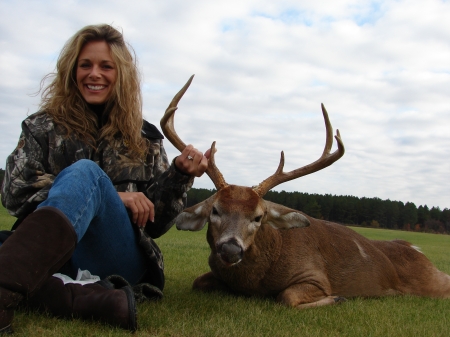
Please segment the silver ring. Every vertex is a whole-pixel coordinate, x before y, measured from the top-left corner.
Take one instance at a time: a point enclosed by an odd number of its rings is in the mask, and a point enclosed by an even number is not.
[[[188,160],[193,160],[193,157],[189,155],[187,157]]]

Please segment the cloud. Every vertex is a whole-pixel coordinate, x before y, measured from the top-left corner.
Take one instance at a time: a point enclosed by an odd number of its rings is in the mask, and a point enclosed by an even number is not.
[[[324,149],[325,131],[319,103],[327,107],[332,125],[340,130],[347,151],[342,159],[325,170],[276,187],[280,190],[362,196],[413,202],[418,205],[450,207],[450,186],[447,175],[450,170],[450,91],[450,21],[450,2],[435,0],[426,1],[412,0],[363,1],[359,0],[275,1],[228,0],[220,1],[193,0],[188,2],[175,0],[134,3],[123,1],[4,1],[0,6],[0,115],[1,136],[0,163],[4,162],[17,143],[21,120],[37,109],[39,97],[29,96],[39,89],[40,79],[53,70],[60,50],[69,37],[84,25],[105,22],[120,28],[136,52],[143,73],[144,116],[156,125],[173,96],[192,74],[197,74],[190,88],[179,104],[175,124],[180,137],[204,151],[216,140],[218,149],[216,161],[228,183],[243,185],[255,185],[273,173],[278,165],[281,150],[285,151],[287,171],[317,160]],[[196,180],[195,187],[213,188],[207,176]],[[178,152],[166,142],[170,158]]]

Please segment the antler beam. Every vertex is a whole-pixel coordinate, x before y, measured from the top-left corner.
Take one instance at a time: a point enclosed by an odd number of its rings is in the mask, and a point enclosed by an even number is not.
[[[282,183],[307,175],[318,171],[332,164],[344,155],[345,149],[338,129],[336,131],[336,135],[335,137],[337,142],[338,148],[335,152],[330,153],[333,141],[333,130],[326,110],[323,104],[321,104],[323,114],[326,128],[326,141],[324,150],[320,158],[316,161],[310,164],[286,173],[283,172],[284,162],[284,153],[282,150],[279,167],[274,174],[266,179],[257,186],[254,189],[257,194],[262,197],[272,188]]]
[[[183,151],[186,145],[179,137],[175,130],[174,123],[174,117],[175,113],[178,108],[177,106],[182,97],[189,87],[193,79],[194,75],[192,75],[187,82],[183,87],[174,97],[166,110],[164,115],[160,121],[160,125],[163,133],[166,137],[172,144],[176,148],[181,152]],[[220,190],[228,185],[225,181],[221,173],[215,164],[214,154],[215,152],[215,142],[213,142],[211,146],[210,156],[206,172],[214,184],[217,190]]]

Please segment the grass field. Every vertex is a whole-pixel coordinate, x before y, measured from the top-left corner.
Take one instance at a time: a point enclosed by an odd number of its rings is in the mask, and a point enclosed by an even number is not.
[[[450,300],[440,300],[407,296],[401,297],[370,299],[352,299],[340,305],[316,308],[301,311],[283,307],[270,300],[253,298],[238,297],[222,294],[202,294],[191,290],[192,281],[199,275],[209,270],[207,263],[209,252],[205,237],[205,231],[197,232],[181,232],[172,228],[166,235],[157,240],[165,256],[166,278],[165,298],[159,303],[147,303],[139,305],[139,329],[133,336],[246,336],[356,336],[412,336],[450,336]],[[129,333],[90,322],[59,320],[42,315],[17,312],[14,322],[16,336],[129,336]],[[406,232],[377,229],[354,228],[357,232],[374,239],[402,239],[407,240],[421,247],[422,251],[443,271],[450,273],[450,236]],[[9,228],[14,220],[0,207],[0,229]]]

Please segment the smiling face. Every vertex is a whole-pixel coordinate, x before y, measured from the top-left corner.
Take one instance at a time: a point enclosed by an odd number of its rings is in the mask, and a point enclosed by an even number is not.
[[[77,86],[86,102],[90,104],[102,104],[106,102],[112,93],[117,76],[117,71],[116,66],[112,58],[109,45],[104,41],[90,41],[82,48],[77,61],[76,76]]]

